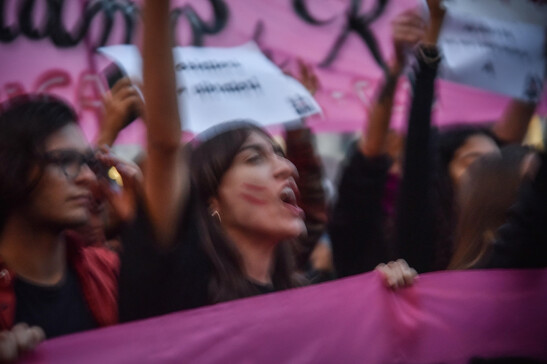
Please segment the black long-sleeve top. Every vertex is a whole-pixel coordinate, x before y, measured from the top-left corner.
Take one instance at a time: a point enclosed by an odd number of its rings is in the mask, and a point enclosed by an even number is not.
[[[443,250],[449,251],[450,247],[442,245],[450,241],[449,236],[441,236],[442,228],[438,226],[436,216],[441,210],[435,207],[440,203],[439,198],[434,192],[434,177],[439,167],[436,157],[436,145],[439,135],[437,129],[431,127],[431,113],[438,62],[427,64],[419,58],[408,128],[403,176],[397,209],[396,232],[396,244],[400,256],[420,273],[443,268],[435,265]],[[541,156],[542,164],[534,181],[525,183],[515,206],[511,209],[510,218],[498,231],[498,238],[490,254],[483,258],[477,267],[492,268],[538,268],[547,266],[547,230],[544,226],[547,222],[547,159],[545,153]],[[448,235],[452,231],[443,231]]]
[[[433,212],[430,191],[433,163],[431,159],[432,140],[435,132],[431,130],[431,109],[438,62],[430,65],[419,60],[414,89],[414,97],[409,118],[403,179],[400,188],[396,214],[395,235],[395,257],[391,254],[384,228],[386,217],[381,207],[390,161],[387,155],[372,159],[364,156],[357,149],[350,151],[338,188],[339,194],[333,213],[329,230],[333,247],[334,262],[337,273],[341,277],[365,272],[373,269],[380,263],[394,258],[403,257],[420,272],[430,271],[435,257],[435,250],[433,234]]]
[[[435,167],[434,154],[437,131],[431,127],[431,112],[434,95],[434,86],[439,62],[427,63],[418,57],[417,70],[413,90],[413,98],[409,116],[402,181],[400,186],[398,203],[396,212],[395,237],[395,245],[398,252],[398,257],[404,258],[409,264],[419,272],[433,271],[436,254],[435,233],[435,212],[432,190]]]
[[[386,155],[373,158],[366,158],[357,148],[353,147],[349,151],[343,168],[339,185],[339,195],[334,207],[329,227],[329,232],[332,244],[334,264],[338,276],[343,277],[372,270],[380,263],[388,260],[388,250],[384,235],[384,215],[382,207],[382,201],[388,172],[391,162],[390,158]]]

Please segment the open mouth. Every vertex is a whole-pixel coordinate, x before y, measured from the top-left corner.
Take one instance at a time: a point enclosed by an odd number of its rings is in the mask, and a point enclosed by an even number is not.
[[[285,187],[281,192],[280,198],[284,203],[292,205],[297,206],[296,194],[294,192],[290,187]]]
[[[296,193],[294,189],[288,186],[281,191],[280,198],[283,203],[288,210],[294,215],[303,218],[304,214],[303,210],[298,206],[297,201]]]

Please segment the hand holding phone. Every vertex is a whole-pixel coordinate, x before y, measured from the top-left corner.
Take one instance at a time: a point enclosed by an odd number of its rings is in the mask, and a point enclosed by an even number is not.
[[[138,86],[131,81],[117,65],[111,64],[104,72],[106,78],[111,89],[111,91],[103,96],[104,116],[100,128],[97,144],[100,145],[106,144],[111,146],[119,132],[137,118],[142,116],[144,108],[142,95]]]
[[[106,172],[103,178],[99,178],[99,189],[98,194],[107,200],[111,208],[111,212],[115,213],[116,221],[127,221],[131,219],[135,213],[136,205],[137,195],[141,194],[143,179],[141,169],[135,164],[118,158],[111,154],[108,149],[103,147],[96,153],[96,157],[104,167]]]

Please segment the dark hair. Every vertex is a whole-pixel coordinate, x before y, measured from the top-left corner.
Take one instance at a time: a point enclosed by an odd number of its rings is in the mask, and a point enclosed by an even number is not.
[[[77,119],[76,115],[72,108],[62,101],[50,95],[22,95],[5,101],[0,108],[0,231],[14,208],[25,202],[30,192],[36,185],[41,175],[41,169],[35,178],[31,178],[31,171],[36,165],[36,159],[44,152],[45,142],[48,137],[69,123],[75,123]]]
[[[254,295],[259,293],[256,287],[246,279],[243,270],[242,258],[233,242],[227,237],[217,220],[211,216],[209,209],[209,201],[216,196],[223,176],[231,166],[242,145],[253,131],[266,137],[273,142],[270,135],[261,128],[250,122],[238,121],[221,124],[223,126],[208,130],[197,137],[198,141],[191,152],[191,167],[193,182],[198,191],[199,199],[198,203],[201,217],[201,236],[204,247],[214,266],[214,273],[209,285],[209,294],[212,302],[220,302]],[[294,264],[289,242],[282,242],[277,246],[272,281],[275,289],[280,290],[295,287],[302,284],[294,272]]]
[[[520,173],[522,160],[526,154],[520,153],[512,155],[507,159],[499,155],[485,155],[473,162],[466,171],[467,181],[460,188],[458,192],[459,211],[456,238],[455,251],[450,263],[448,269],[468,269],[475,265],[489,249],[494,240],[496,231],[505,221],[507,216],[507,211],[517,198],[517,194],[522,178]]]
[[[502,147],[500,151],[504,162],[510,164],[516,168],[521,168],[524,161],[527,156],[535,153],[536,151],[534,147],[525,145],[515,144],[511,144]]]
[[[457,125],[446,128],[438,134],[436,162],[437,167],[434,181],[434,193],[435,205],[438,209],[435,213],[436,217],[435,238],[436,246],[435,261],[433,264],[433,269],[445,269],[449,263],[454,249],[455,239],[455,233],[457,221],[457,205],[455,202],[455,188],[454,183],[450,175],[450,165],[458,149],[464,145],[471,136],[482,135],[491,138],[495,143],[499,145],[499,141],[489,128],[479,126]]]
[[[500,144],[499,140],[490,129],[490,128],[478,126],[465,126],[459,125],[446,128],[439,134],[438,145],[439,161],[442,167],[447,170],[450,163],[454,157],[454,155],[459,148],[463,146],[470,137],[477,135],[482,135],[490,138],[498,145]]]

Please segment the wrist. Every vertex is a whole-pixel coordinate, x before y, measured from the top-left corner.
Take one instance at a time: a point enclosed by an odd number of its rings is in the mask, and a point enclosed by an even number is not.
[[[444,20],[444,14],[440,15],[434,15],[430,17],[430,26],[435,28],[440,29]]]
[[[425,35],[424,38],[424,42],[430,44],[437,44],[441,28],[442,28],[443,19],[441,18],[432,18],[429,25]]]
[[[404,69],[406,64],[406,60],[401,58],[397,57],[388,64],[388,75],[391,77],[399,77],[402,73]]]
[[[441,57],[441,53],[437,46],[434,44],[421,43],[416,50],[416,57],[420,60],[424,62],[429,65],[433,65],[439,63]]]
[[[100,130],[97,136],[95,144],[99,146],[103,145],[107,144],[105,145],[111,146],[114,142],[118,133],[107,130]]]

